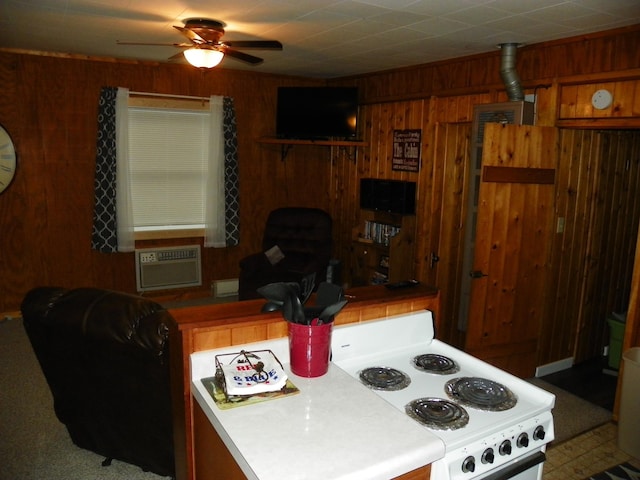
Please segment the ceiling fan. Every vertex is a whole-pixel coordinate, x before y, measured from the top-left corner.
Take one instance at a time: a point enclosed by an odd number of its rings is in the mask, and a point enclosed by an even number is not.
[[[191,65],[202,68],[213,68],[221,62],[225,55],[253,65],[263,63],[262,58],[242,52],[236,49],[255,49],[282,50],[282,45],[279,41],[267,40],[222,41],[225,24],[217,20],[203,19],[187,19],[184,26],[173,26],[188,39],[190,43],[175,43],[171,44],[126,42],[120,41],[116,43],[123,45],[143,45],[172,46],[186,49],[168,59],[175,60],[183,55]]]

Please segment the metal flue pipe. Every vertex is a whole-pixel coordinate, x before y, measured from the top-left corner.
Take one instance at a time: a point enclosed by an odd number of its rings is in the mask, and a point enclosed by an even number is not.
[[[516,51],[519,45],[518,43],[503,43],[498,45],[502,51],[500,74],[506,89],[510,101],[524,101],[524,93],[515,67],[516,63]]]

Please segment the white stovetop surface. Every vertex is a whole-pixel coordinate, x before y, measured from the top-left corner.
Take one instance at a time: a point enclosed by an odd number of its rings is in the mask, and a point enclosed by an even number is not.
[[[288,340],[284,339],[255,343],[191,354],[192,382],[192,393],[248,479],[253,480],[387,480],[438,460],[444,456],[444,444],[440,439],[388,403],[336,365],[331,362],[327,375],[315,378],[302,378],[292,374],[289,368]],[[199,379],[215,375],[215,354],[237,352],[243,349],[248,350],[271,349],[284,365],[285,372],[299,390],[299,394],[226,410],[219,409]],[[196,449],[206,449],[207,445],[196,445]]]
[[[517,402],[514,407],[504,411],[488,412],[473,408],[465,408],[470,418],[467,427],[456,430],[438,430],[433,432],[444,441],[448,451],[467,445],[474,440],[491,439],[494,434],[503,435],[518,427],[524,421],[551,410],[554,405],[553,395],[531,384],[451,346],[432,338],[433,332],[430,312],[419,312],[410,314],[358,324],[351,324],[335,330],[333,337],[333,360],[346,372],[355,378],[363,368],[379,366],[395,368],[410,376],[412,380],[408,387],[397,391],[376,391],[378,395],[403,412],[406,403],[422,397],[448,398],[445,392],[445,382],[462,377],[479,377],[492,380],[508,387],[516,396]],[[421,371],[414,367],[412,360],[415,356],[428,353],[444,355],[455,360],[459,367],[459,372],[446,375],[436,375]],[[547,435],[549,440],[553,438],[553,431],[549,430]]]

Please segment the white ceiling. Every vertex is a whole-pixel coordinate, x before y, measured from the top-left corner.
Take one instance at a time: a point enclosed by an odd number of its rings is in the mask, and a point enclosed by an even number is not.
[[[186,18],[205,18],[223,21],[227,24],[224,40],[280,40],[284,46],[283,51],[250,50],[246,52],[266,59],[255,67],[227,57],[219,68],[249,69],[261,72],[323,78],[333,78],[420,64],[495,50],[497,44],[511,42],[530,44],[640,23],[640,0],[272,0],[236,0],[230,1],[174,0],[1,0],[0,5],[0,48],[20,49],[78,54],[102,57],[165,61],[179,50],[171,46],[118,46],[117,41],[161,43],[179,43],[186,40],[172,25],[182,26]]]

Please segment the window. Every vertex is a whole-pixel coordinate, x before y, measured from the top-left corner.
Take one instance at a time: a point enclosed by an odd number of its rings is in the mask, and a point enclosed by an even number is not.
[[[134,229],[137,238],[142,238],[140,232],[165,232],[162,236],[172,236],[166,231],[204,229],[206,222],[206,203],[210,169],[217,170],[216,164],[223,161],[222,148],[210,142],[219,142],[219,137],[212,135],[212,122],[217,122],[220,129],[221,118],[212,118],[208,103],[162,100],[163,106],[154,105],[150,99],[138,100],[130,97],[128,112],[129,120],[129,166]],[[212,165],[209,158],[210,147],[214,154]]]
[[[92,234],[92,248],[102,252],[133,252],[136,240],[147,238],[191,237],[202,235],[204,247],[223,248],[239,242],[239,204],[236,123],[233,101],[230,97],[212,96],[207,99],[138,93],[130,96],[127,88],[104,87],[100,92],[96,157],[94,220]],[[138,220],[133,222],[133,196],[138,196]],[[201,233],[186,228],[193,225],[203,226]],[[157,229],[143,237],[139,229]],[[139,161],[132,169],[129,152]],[[132,171],[136,173],[136,185],[131,186]],[[130,114],[135,127],[129,128]]]

